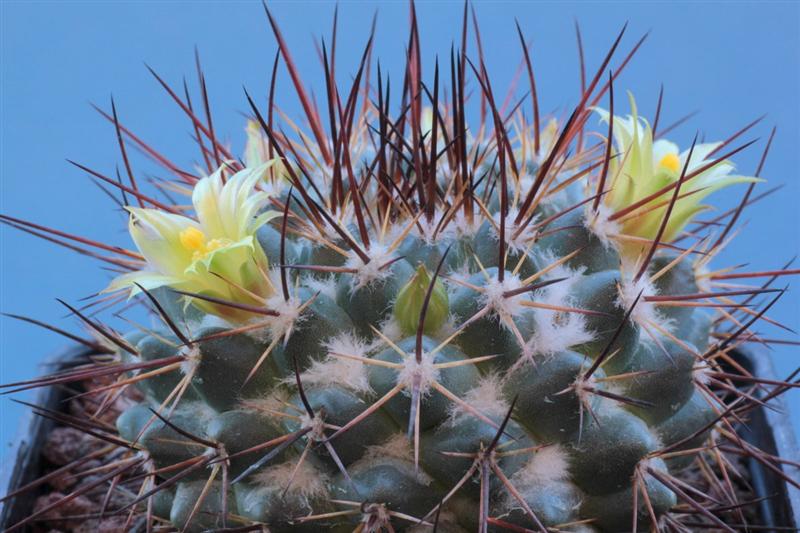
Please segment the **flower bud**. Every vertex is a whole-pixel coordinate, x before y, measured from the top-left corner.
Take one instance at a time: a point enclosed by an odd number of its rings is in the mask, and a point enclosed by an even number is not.
[[[424,265],[420,265],[409,281],[399,292],[394,305],[394,315],[403,333],[407,335],[416,334],[419,324],[420,316],[431,281],[431,277]],[[447,320],[449,313],[449,300],[447,292],[444,286],[440,281],[436,280],[426,313],[423,329],[424,333],[429,334],[436,332]]]

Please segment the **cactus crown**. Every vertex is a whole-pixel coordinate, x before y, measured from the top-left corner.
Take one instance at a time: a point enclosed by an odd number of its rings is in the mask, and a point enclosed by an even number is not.
[[[124,144],[137,143],[174,174],[178,188],[191,194],[191,211],[160,203],[130,184],[140,207],[130,207],[130,234],[139,252],[123,251],[125,271],[106,290],[148,303],[160,324],[119,337],[86,318],[105,338],[93,347],[111,354],[125,384],[135,383],[144,397],[117,419],[118,436],[141,454],[152,483],[129,506],[159,499],[149,513],[185,531],[268,527],[270,531],[430,529],[434,521],[442,531],[638,531],[676,520],[669,511],[698,497],[681,489],[680,472],[725,436],[729,398],[711,385],[726,375],[720,364],[753,322],[729,298],[758,294],[756,290],[725,291],[707,268],[731,227],[713,245],[702,231],[717,226],[699,223],[698,232],[682,233],[701,209],[700,200],[721,187],[758,179],[733,175],[729,142],[693,145],[683,153],[639,116],[632,96],[630,117],[614,116],[614,75],[605,83],[602,77],[623,35],[619,35],[568,120],[541,122],[531,59],[520,29],[533,111],[501,105],[481,58],[472,61],[463,51],[451,54],[448,81],[436,62],[431,84],[424,84],[413,3],[407,75],[401,91],[391,91],[383,72],[369,80],[370,39],[349,91],[335,85],[332,60],[323,46],[328,109],[312,106],[273,17],[267,13],[311,128],[290,138],[248,93],[251,115],[243,163],[231,155],[208,127],[173,93],[195,125],[206,166],[201,177],[180,169],[121,128],[115,110],[110,117]],[[594,111],[608,128],[604,142],[592,147],[583,132]],[[743,327],[734,335],[714,336],[713,309],[730,307],[722,318]],[[467,106],[476,101],[484,119],[468,127]],[[707,511],[703,516],[717,526],[720,518]],[[596,107],[608,96],[610,111]]]

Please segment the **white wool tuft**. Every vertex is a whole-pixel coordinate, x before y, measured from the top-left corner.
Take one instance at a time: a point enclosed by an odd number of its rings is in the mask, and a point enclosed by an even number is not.
[[[527,308],[520,303],[527,298],[526,294],[517,295],[509,297],[504,296],[505,291],[512,291],[522,287],[522,282],[517,275],[507,274],[501,283],[495,276],[484,284],[484,290],[481,296],[482,303],[501,318],[518,316],[523,313]]]
[[[389,457],[402,460],[413,460],[413,450],[410,442],[406,435],[402,433],[396,433],[380,444],[367,447],[362,457],[362,460],[368,461],[385,457]]]
[[[388,246],[378,243],[373,243],[365,252],[370,259],[368,263],[364,264],[360,257],[353,251],[348,251],[348,258],[345,263],[345,267],[353,269],[356,271],[351,280],[351,290],[355,290],[366,286],[376,281],[387,278],[391,273],[388,268],[381,268],[385,265],[396,258],[395,254],[388,249]]]
[[[332,275],[322,278],[307,276],[303,278],[303,284],[314,292],[322,294],[330,298],[335,301],[336,299],[336,279],[334,275]]]
[[[509,404],[503,396],[502,385],[502,380],[500,376],[496,374],[490,374],[481,378],[476,387],[470,390],[464,395],[463,400],[474,409],[483,414],[490,417],[503,417],[507,412],[509,408]],[[463,417],[474,417],[474,414],[467,410],[460,404],[453,404],[450,409],[451,423],[456,423]]]
[[[381,324],[380,327],[381,332],[385,337],[394,342],[398,342],[400,340],[405,336],[401,330],[399,325],[394,317],[395,316],[391,316]]]
[[[275,413],[285,413],[289,397],[288,391],[282,388],[275,387],[268,395],[257,398],[242,400],[239,406],[246,409],[251,409],[267,416],[275,416],[280,420],[284,419]]]
[[[481,217],[473,217],[471,223],[466,217],[462,210],[459,210],[453,218],[451,223],[447,224],[442,231],[442,235],[450,236],[454,239],[458,239],[464,237],[474,237],[481,225]]]
[[[569,456],[562,446],[556,444],[545,447],[534,453],[533,457],[528,461],[524,467],[514,474],[512,478],[512,483],[522,491],[527,487],[546,484],[556,481],[562,481],[568,479]]]
[[[327,489],[328,475],[317,469],[307,460],[298,465],[296,458],[263,470],[252,477],[255,483],[263,487],[283,491],[288,487],[288,493],[298,495],[302,498],[307,499],[323,497],[327,495]]]
[[[304,319],[299,310],[305,302],[300,301],[297,297],[291,296],[288,300],[284,300],[283,295],[278,292],[267,299],[265,303],[267,308],[277,312],[278,316],[264,317],[272,339],[283,337],[290,333],[296,324]]]
[[[584,316],[578,313],[570,313],[538,308],[533,310],[533,315],[536,327],[534,332],[523,349],[523,356],[529,360],[535,355],[549,356],[590,341],[594,338],[594,334],[586,328],[586,321]],[[542,281],[567,278],[536,291],[533,296],[535,301],[550,305],[566,307],[574,307],[574,302],[570,294],[573,285],[581,279],[584,268],[574,270],[564,265],[559,265],[543,276]],[[550,265],[558,259],[545,256],[545,261]]]
[[[421,217],[414,226],[411,233],[422,240],[427,244],[434,244],[434,233],[436,230],[439,220],[436,218],[430,221],[425,217]]]
[[[511,251],[522,253],[526,252],[532,243],[538,236],[538,231],[534,229],[537,221],[538,217],[534,217],[515,238],[515,234],[521,225],[516,224],[515,220],[519,212],[517,208],[513,208],[508,210],[506,218],[505,237],[506,244]],[[492,235],[498,243],[500,239],[499,231],[501,214],[498,212],[493,215]]]
[[[658,311],[656,307],[653,303],[645,301],[645,297],[650,296],[654,296],[658,294],[658,290],[651,282],[646,272],[637,282],[627,276],[623,276],[619,285],[619,295],[617,301],[617,305],[627,311],[633,304],[641,292],[639,300],[631,314],[631,319],[638,324],[645,325],[649,322],[653,322],[665,329],[669,331],[674,327],[672,321],[665,319]]]
[[[194,374],[201,361],[201,354],[198,345],[192,345],[194,346],[183,348],[182,355],[186,358],[180,365],[180,370],[182,374],[186,376]]]
[[[468,259],[465,262],[456,268],[451,270],[448,274],[448,278],[443,280],[449,295],[451,296],[463,286],[456,282],[468,282],[472,275],[470,268],[470,263]]]
[[[704,262],[694,268],[695,282],[698,288],[698,292],[705,293],[713,292],[713,286],[711,283],[710,270]]]
[[[338,356],[337,354],[349,355],[367,358],[372,346],[350,333],[344,333],[327,341],[326,347],[329,353],[325,359],[314,361],[310,367],[301,376],[302,382],[307,385],[321,386],[338,385],[345,387],[357,392],[366,393],[372,392],[368,381],[366,365],[360,361]],[[294,378],[287,378],[287,382],[294,382]]]
[[[411,443],[405,434],[400,433],[396,433],[380,444],[367,447],[362,457],[351,466],[352,470],[356,471],[363,467],[369,467],[370,464],[377,462],[385,463],[388,458],[398,469],[405,470],[408,475],[416,478],[418,482],[426,486],[431,484],[434,480],[430,476],[421,469],[415,470],[413,463],[413,448]]]
[[[699,364],[693,369],[692,374],[694,380],[704,384],[708,384],[711,378],[710,373],[714,370],[706,364]]]
[[[612,246],[614,236],[620,233],[622,227],[615,221],[608,220],[613,213],[612,209],[600,202],[596,213],[591,204],[587,205],[585,212],[585,227],[594,233],[607,249]]]
[[[440,372],[434,365],[433,356],[423,351],[420,358],[420,362],[418,363],[414,354],[408,354],[402,362],[403,366],[398,373],[397,378],[397,384],[405,384],[404,394],[410,395],[414,387],[415,382],[419,382],[419,390],[424,395],[428,393],[432,382],[438,382]]]

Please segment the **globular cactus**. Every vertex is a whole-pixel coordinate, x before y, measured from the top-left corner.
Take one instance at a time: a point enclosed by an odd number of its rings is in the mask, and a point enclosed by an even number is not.
[[[518,109],[503,114],[481,62],[476,66],[461,53],[452,55],[448,84],[441,81],[438,63],[431,85],[422,85],[418,43],[414,31],[401,113],[390,117],[388,83],[381,76],[364,95],[366,53],[349,92],[335,87],[324,50],[332,134],[326,138],[318,110],[307,108],[311,132],[290,140],[248,95],[252,112],[244,161],[235,160],[195,116],[208,168],[205,177],[179,172],[175,189],[191,195],[191,210],[160,204],[136,190],[135,196],[150,207],[130,207],[130,232],[139,252],[106,291],[128,291],[153,309],[161,323],[114,340],[125,383],[135,383],[146,398],[117,418],[118,434],[144,455],[151,480],[133,504],[150,500],[150,513],[185,531],[265,527],[272,531],[429,530],[435,522],[439,531],[649,531],[674,507],[694,494],[677,475],[707,448],[728,408],[709,384],[736,336],[713,340],[714,309],[729,307],[732,297],[758,291],[717,291],[708,264],[730,229],[716,240],[683,231],[702,207],[700,200],[721,187],[758,179],[734,175],[727,143],[694,143],[682,152],[638,115],[632,96],[630,117],[614,116],[613,78],[606,81],[602,65],[568,120],[541,125],[533,84],[534,122]],[[467,126],[465,78],[471,78],[487,117],[479,125]],[[607,140],[591,146],[583,131],[594,116]],[[611,111],[594,107],[609,94]],[[440,99],[446,85],[450,96],[447,106]],[[284,58],[290,57],[275,26]]]

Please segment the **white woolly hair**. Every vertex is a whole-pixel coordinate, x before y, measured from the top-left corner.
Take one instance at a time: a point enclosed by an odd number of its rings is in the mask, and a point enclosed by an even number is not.
[[[524,312],[527,308],[520,303],[527,298],[526,294],[517,295],[509,297],[504,296],[504,292],[515,290],[522,287],[522,280],[516,275],[506,273],[504,279],[501,283],[498,278],[494,277],[486,282],[483,286],[484,290],[480,298],[483,305],[488,307],[495,314],[502,317],[514,317]]]
[[[443,280],[445,286],[450,296],[451,296],[463,286],[456,282],[468,282],[472,275],[473,274],[470,269],[470,260],[466,259],[462,264],[448,272],[448,278]]]
[[[371,246],[364,251],[371,260],[365,265],[361,258],[352,250],[348,252],[348,257],[344,266],[355,270],[351,280],[351,291],[364,287],[370,284],[388,277],[391,273],[388,268],[380,268],[396,257],[394,253],[389,250],[388,246],[381,243],[371,243]]]
[[[647,296],[654,296],[658,294],[658,290],[650,280],[646,272],[638,281],[634,281],[630,276],[623,275],[619,284],[619,294],[617,300],[617,305],[625,310],[629,310],[641,292],[639,300],[631,314],[631,319],[638,324],[645,325],[649,322],[655,323],[666,330],[671,331],[674,327],[673,321],[667,319],[658,312],[656,305],[643,299]]]
[[[289,397],[289,392],[282,388],[276,386],[269,394],[256,398],[241,400],[240,407],[260,412],[268,416],[278,416],[273,413],[280,413],[286,411],[287,404]]]
[[[488,374],[480,379],[477,385],[463,396],[463,400],[470,406],[479,412],[490,417],[503,417],[507,412],[509,408],[509,404],[503,396],[502,385],[502,380],[500,376],[496,374]],[[453,404],[450,409],[450,423],[454,424],[466,417],[474,417],[474,414],[467,410],[460,404]]]
[[[531,459],[518,471],[511,478],[512,483],[522,492],[529,487],[539,486],[557,481],[563,481],[568,479],[569,456],[561,445],[555,444],[543,448],[534,453]]]
[[[409,440],[405,434],[401,433],[395,433],[389,437],[382,443],[377,445],[373,445],[366,448],[361,460],[369,461],[385,457],[390,457],[396,459],[413,461],[413,449]]]
[[[295,458],[281,464],[272,466],[253,476],[254,481],[258,486],[282,491],[288,487],[288,492],[307,500],[313,498],[324,497],[327,493],[328,475],[313,466],[310,461],[304,461],[298,465]]]
[[[367,357],[372,348],[370,344],[350,333],[347,332],[328,340],[325,344],[328,354],[326,358],[314,361],[310,367],[301,376],[303,384],[315,386],[339,385],[361,393],[370,393],[371,389],[368,380],[366,365],[360,361],[338,356],[337,354],[353,355],[359,357]],[[294,378],[287,378],[287,382],[294,383]]]
[[[303,277],[303,284],[314,292],[322,294],[334,300],[336,299],[336,277],[332,274],[328,276],[320,278],[312,276],[307,276]]]
[[[353,471],[357,471],[363,468],[369,468],[374,462],[386,462],[387,459],[391,460],[396,467],[405,471],[408,475],[417,479],[417,481],[426,486],[431,484],[434,480],[430,476],[421,469],[415,471],[413,463],[413,449],[411,443],[405,434],[401,433],[397,433],[392,435],[379,445],[373,445],[366,448],[364,454],[350,467]]]
[[[434,357],[423,350],[420,359],[418,363],[414,354],[407,354],[402,363],[402,367],[398,373],[397,378],[397,383],[406,385],[403,394],[410,395],[413,388],[414,383],[418,378],[421,395],[427,395],[430,391],[431,383],[438,382],[440,371],[434,365]]]
[[[184,376],[193,375],[201,361],[201,355],[199,347],[196,345],[184,347],[181,352],[185,359],[181,363],[179,367],[180,371]]]
[[[612,209],[601,202],[598,206],[596,212],[591,203],[586,206],[585,211],[585,227],[591,231],[601,242],[607,248],[614,245],[613,237],[621,232],[621,227],[618,222],[609,220],[613,213]]]
[[[593,340],[594,334],[587,329],[585,317],[577,313],[570,313],[538,308],[533,310],[533,315],[536,327],[534,332],[531,336],[523,349],[523,357],[530,360],[536,355],[549,356],[587,342]],[[559,265],[543,276],[542,281],[567,278],[543,288],[535,292],[535,300],[550,305],[571,307],[575,304],[570,294],[572,287],[582,276],[584,268],[574,270],[564,265]],[[556,262],[556,258],[544,255],[543,259],[549,264]]]
[[[692,372],[692,375],[695,380],[701,383],[706,384],[710,382],[711,376],[708,374],[714,370],[708,365],[708,364],[705,363],[696,365]]]
[[[411,233],[428,244],[434,244],[434,233],[438,225],[439,220],[435,218],[429,221],[427,217],[422,217],[413,226]],[[437,237],[442,234],[441,230],[437,235]],[[398,226],[398,230],[402,228],[402,226]],[[408,224],[407,220],[404,224]]]
[[[273,316],[263,317],[262,320],[267,323],[267,328],[272,339],[279,338],[284,336],[291,332],[295,325],[304,320],[300,310],[304,303],[300,299],[293,295],[287,300],[284,299],[282,293],[276,293],[269,297],[265,302],[265,306],[269,309],[277,312],[279,316]]]
[[[452,219],[450,223],[446,225],[441,232],[445,236],[451,237],[454,239],[465,237],[473,237],[477,232],[480,227],[482,221],[481,217],[473,217],[473,221],[469,221],[461,209],[459,210]]]
[[[695,282],[699,292],[706,293],[713,292],[713,287],[711,283],[710,272],[706,262],[695,265],[694,272]]]
[[[401,329],[399,324],[396,320],[392,314],[387,319],[380,324],[380,328],[381,332],[385,337],[394,342],[398,342],[400,340],[405,337]]]
[[[539,217],[534,217],[515,238],[515,234],[521,225],[516,224],[515,220],[519,212],[517,208],[510,208],[506,217],[505,237],[506,244],[511,251],[523,253],[527,251],[531,242],[538,236],[538,231],[534,228]],[[492,226],[492,236],[499,243],[500,237],[499,233],[501,213],[499,211],[492,216],[494,223]]]

